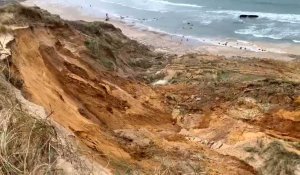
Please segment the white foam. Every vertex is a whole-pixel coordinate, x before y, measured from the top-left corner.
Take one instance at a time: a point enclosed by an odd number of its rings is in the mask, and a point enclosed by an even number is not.
[[[201,8],[204,6],[200,6],[195,4],[191,4],[179,3],[175,3],[167,1],[161,0],[154,0],[152,1],[160,3],[174,6],[189,7],[197,8]]]
[[[253,15],[258,15],[260,19],[261,18],[266,18],[273,21],[276,21],[290,23],[295,23],[300,24],[300,15],[298,14],[283,14],[269,13],[259,12],[247,11],[243,11],[225,10],[220,10],[218,11],[207,11],[207,12],[219,14],[225,14],[237,17],[242,14]]]
[[[241,40],[237,40],[237,42],[245,44],[249,44],[249,42],[247,41]]]
[[[144,4],[140,3],[137,1],[130,3],[125,1],[121,2],[123,1],[116,2],[107,0],[99,0],[99,2],[102,2],[115,5],[121,6],[127,8],[138,10],[145,11],[150,11],[164,13],[168,12],[168,10],[163,6],[156,6],[155,8],[154,4],[151,4],[149,5],[146,0]]]
[[[293,40],[294,43],[300,43],[300,40]]]
[[[278,40],[290,38],[296,37],[300,35],[300,31],[294,30],[287,28],[284,30],[280,28],[271,26],[268,28],[259,28],[256,26],[249,26],[248,28],[244,29],[236,30],[235,32],[236,34],[247,35],[251,35],[258,38],[268,38]]]
[[[111,4],[115,4],[124,7],[138,10],[149,11],[164,13],[174,10],[175,9],[169,8],[173,6],[180,7],[198,8],[202,8],[203,7],[195,4],[193,4],[175,3],[163,0],[142,0],[144,1],[137,0],[139,1],[133,0],[99,0],[99,1]]]

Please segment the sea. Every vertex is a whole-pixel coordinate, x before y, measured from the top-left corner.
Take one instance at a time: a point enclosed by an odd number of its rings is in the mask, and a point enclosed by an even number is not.
[[[104,18],[106,13],[111,18],[122,20],[138,27],[144,28],[158,32],[166,33],[173,35],[202,40],[204,38],[209,38],[217,40],[224,40],[259,41],[264,41],[278,43],[282,42],[300,44],[300,0],[47,0],[47,3],[51,3],[63,6],[69,6],[80,7],[81,12],[94,17],[99,17]],[[258,15],[258,18],[250,18],[241,19],[239,15]]]

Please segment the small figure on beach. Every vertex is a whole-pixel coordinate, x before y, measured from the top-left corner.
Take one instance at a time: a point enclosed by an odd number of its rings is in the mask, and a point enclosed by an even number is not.
[[[106,13],[106,17],[105,21],[109,21],[110,19],[108,15],[108,13]]]

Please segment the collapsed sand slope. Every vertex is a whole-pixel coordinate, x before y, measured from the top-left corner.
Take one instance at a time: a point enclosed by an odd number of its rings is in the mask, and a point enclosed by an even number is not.
[[[9,61],[11,82],[21,89],[27,99],[46,108],[49,117],[73,133],[82,142],[81,147],[91,159],[97,161],[118,173],[171,174],[256,174],[252,167],[239,159],[247,161],[247,157],[243,156],[245,147],[256,145],[259,139],[266,138],[268,143],[278,139],[285,144],[290,141],[294,143],[299,142],[299,87],[299,62],[289,63],[254,59],[252,60],[228,59],[207,55],[188,55],[178,58],[174,56],[167,57],[156,53],[124,36],[121,31],[108,24],[102,23],[67,22],[38,9],[23,8],[17,6],[17,10],[8,13],[14,13],[16,21],[26,21],[29,27],[14,31],[15,40],[11,45],[12,57]],[[167,84],[153,88],[143,82],[152,83],[163,79]],[[250,164],[258,169],[263,165],[263,160],[260,165]],[[296,148],[292,147],[290,151],[294,152]]]
[[[250,59],[235,58],[229,59],[208,55],[190,54],[192,55],[186,55],[174,60],[171,65],[160,71],[164,80],[168,80],[169,84],[158,88],[167,97],[167,101],[173,108],[173,115],[177,122],[182,128],[180,133],[190,140],[196,143],[207,146],[223,154],[230,155],[246,161],[257,169],[263,174],[295,174],[299,173],[298,167],[300,163],[299,149],[300,133],[300,106],[299,102],[300,90],[300,86],[299,79],[300,75],[299,62],[282,62],[270,60]]]
[[[166,173],[170,174],[203,172],[210,174],[256,174],[252,167],[234,158],[227,156],[223,156],[217,153],[190,142],[178,134],[180,127],[174,124],[169,107],[165,104],[164,97],[142,82],[135,80],[135,76],[144,75],[145,69],[150,64],[156,69],[165,64],[161,56],[150,52],[147,48],[123,36],[120,31],[111,26],[99,23],[95,25],[76,23],[66,23],[47,17],[47,23],[43,23],[44,18],[39,11],[21,8],[17,12],[22,17],[15,19],[28,21],[33,18],[37,23],[33,24],[29,23],[30,27],[16,30],[14,32],[15,40],[11,45],[12,57],[9,61],[11,82],[21,89],[26,98],[39,105],[45,107],[49,117],[67,129],[73,132],[81,142],[82,149],[87,151],[86,155],[119,173],[131,172],[152,174],[154,169],[156,174]]]
[[[73,48],[77,51],[73,53],[66,49],[71,42],[73,46],[81,39],[76,37],[73,41],[57,41],[51,33],[43,28],[36,28],[32,31],[29,29],[18,30],[16,37],[16,42],[13,47],[13,53],[14,63],[24,82],[23,89],[28,98],[34,102],[45,107],[49,112],[53,112],[51,117],[66,128],[70,128],[81,141],[94,150],[103,157],[108,157],[117,160],[121,160],[128,161],[136,159],[151,158],[152,154],[162,153],[164,149],[176,149],[169,147],[173,144],[164,141],[157,137],[154,133],[162,135],[161,131],[168,132],[165,136],[169,137],[176,136],[176,127],[172,125],[171,115],[167,113],[157,94],[147,86],[103,72],[96,72],[91,65],[95,66],[96,63],[91,58],[80,56],[80,48]],[[122,142],[114,136],[116,134],[125,139],[134,139],[137,145],[122,148]],[[191,150],[189,154],[194,154],[198,151],[191,145],[187,145],[184,140],[180,147]],[[153,161],[144,160],[146,164],[155,165]],[[178,159],[172,156],[180,153],[169,153],[172,159]],[[135,150],[142,146],[147,150]],[[157,159],[161,156],[153,155]],[[86,63],[90,60],[93,64]],[[156,166],[160,166],[158,160]],[[145,129],[140,131],[141,127]],[[111,133],[115,130],[115,134]]]

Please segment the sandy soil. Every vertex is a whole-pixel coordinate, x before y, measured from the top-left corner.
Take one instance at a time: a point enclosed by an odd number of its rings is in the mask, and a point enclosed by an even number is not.
[[[220,167],[217,171],[225,175],[232,171],[236,174],[256,174],[252,167],[232,158],[223,156],[211,151],[189,143],[177,134],[179,127],[173,124],[171,115],[164,101],[164,96],[145,84],[120,77],[104,71],[99,71],[101,65],[92,58],[87,55],[83,47],[85,38],[81,35],[74,36],[71,30],[58,28],[57,30],[50,30],[42,27],[35,28],[33,33],[30,29],[23,29],[16,31],[16,41],[13,47],[13,62],[24,81],[24,86],[23,90],[26,97],[35,103],[45,107],[48,113],[53,112],[52,119],[74,133],[79,140],[92,150],[100,162],[105,160],[104,165],[111,160],[111,167],[119,166],[118,161],[124,161],[132,165],[136,165],[146,171],[165,163],[157,160],[168,159],[175,164],[171,171],[177,172],[188,167],[186,160],[190,160],[193,166],[199,164],[203,159],[191,159],[194,155],[203,154],[215,163],[205,162],[206,167],[211,167],[216,164]],[[71,40],[67,37],[63,36],[73,36]],[[70,46],[75,52],[69,50]],[[123,60],[128,61],[123,55]]]
[[[50,119],[56,122],[66,129],[86,148],[91,159],[110,169],[116,174],[126,174],[127,170],[145,172],[136,174],[185,174],[255,174],[264,166],[278,166],[258,160],[269,158],[266,153],[269,143],[274,142],[270,153],[274,159],[294,167],[289,157],[293,156],[296,163],[300,161],[298,154],[300,134],[299,126],[300,70],[299,61],[277,61],[268,59],[228,59],[218,56],[206,54],[187,54],[180,57],[151,51],[147,47],[127,38],[120,30],[109,24],[100,22],[94,23],[64,21],[44,11],[31,8],[18,7],[14,10],[0,12],[1,16],[6,13],[13,13],[14,18],[11,22],[31,27],[13,30],[14,41],[10,45],[12,55],[6,59],[10,62],[3,74],[10,77],[10,82],[20,89],[25,98],[36,104],[44,107]],[[250,162],[251,154],[245,150],[259,145],[262,154]],[[146,37],[144,31],[134,32],[140,38]],[[284,151],[284,147],[289,147],[290,152]],[[269,170],[281,170],[276,167]],[[266,174],[281,174],[276,172]],[[166,37],[162,35],[152,35],[157,36]],[[168,41],[164,40],[166,46]]]
[[[215,41],[208,39],[204,39],[201,41],[194,41],[183,39],[180,37],[147,30],[136,26],[136,25],[127,23],[119,19],[113,19],[109,22],[122,30],[125,35],[132,39],[139,41],[139,42],[151,47],[158,51],[178,54],[179,55],[183,55],[187,53],[201,53],[219,55],[230,57],[245,57],[268,58],[288,61],[297,58],[300,53],[300,45],[296,44],[276,44],[261,42],[250,43],[242,41]],[[74,20],[97,21],[103,21],[103,18],[97,18],[83,14],[81,7],[63,7],[38,0],[28,0],[22,3],[23,5],[30,6],[36,5],[51,12],[51,13],[60,15],[63,19]]]

